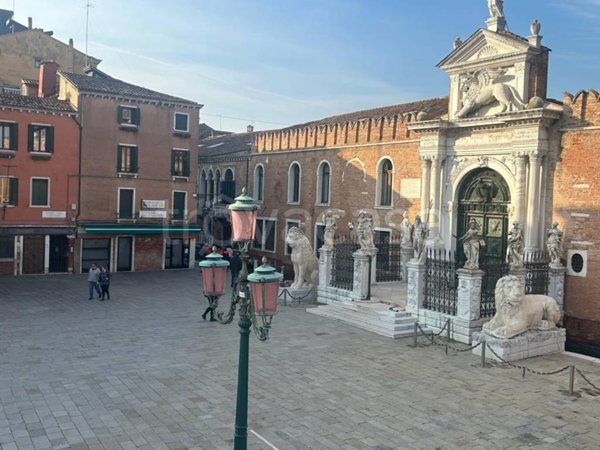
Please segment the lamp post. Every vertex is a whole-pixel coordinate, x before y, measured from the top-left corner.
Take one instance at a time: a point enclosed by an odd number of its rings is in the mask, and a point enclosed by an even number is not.
[[[228,324],[232,322],[238,308],[240,341],[234,444],[234,450],[246,450],[247,444],[248,375],[249,359],[249,336],[251,327],[259,341],[267,341],[272,318],[277,308],[278,287],[283,275],[267,264],[264,257],[262,265],[255,270],[253,274],[248,275],[247,265],[249,244],[254,240],[258,206],[253,201],[244,188],[241,193],[229,207],[231,215],[233,240],[237,245],[242,264],[242,268],[232,294],[231,305],[226,313],[217,311],[218,299],[224,290],[225,274],[229,263],[221,260],[222,257],[215,252],[199,264],[202,269],[204,294],[208,299],[218,322]]]

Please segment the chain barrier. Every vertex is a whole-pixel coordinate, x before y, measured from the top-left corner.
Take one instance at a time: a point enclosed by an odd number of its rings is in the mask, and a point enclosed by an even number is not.
[[[415,322],[415,330],[413,347],[417,347],[417,339],[418,331],[429,340],[431,344],[445,348],[446,354],[449,348],[456,352],[464,352],[472,350],[482,345],[482,367],[485,363],[485,349],[489,350],[500,362],[522,371],[522,376],[524,379],[527,372],[537,375],[546,376],[555,375],[570,370],[569,385],[569,395],[573,395],[574,377],[576,371],[585,382],[600,394],[600,388],[591,381],[580,369],[573,365],[568,365],[553,371],[544,371],[536,370],[526,366],[512,363],[499,356],[496,351],[484,341],[482,341],[468,348],[460,349],[449,344],[448,342],[442,343],[435,342],[435,336],[439,336],[450,322],[446,320],[446,324],[438,334],[426,333],[418,322]]]
[[[286,296],[283,298],[287,301],[287,297],[289,297],[293,300],[299,302],[308,297],[315,292],[315,288],[311,288],[306,294],[300,297],[297,297],[291,294],[289,290],[285,288],[279,293],[278,297],[279,299],[282,295]]]
[[[581,371],[581,370],[575,367],[575,371],[591,386],[597,391],[600,393],[600,388],[591,382]]]

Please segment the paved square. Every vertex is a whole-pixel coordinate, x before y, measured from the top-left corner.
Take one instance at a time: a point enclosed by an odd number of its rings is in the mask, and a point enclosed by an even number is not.
[[[207,302],[201,295],[199,275],[194,271],[114,274],[111,301],[87,301],[86,276],[0,277],[0,445],[2,449],[228,449],[232,447],[238,348],[237,325],[223,326],[200,319]],[[445,355],[439,346],[408,347],[412,339],[392,340],[306,313],[302,307],[283,307],[275,319],[270,341],[263,343],[251,339],[249,427],[279,449],[331,449],[598,448],[600,437],[600,400],[579,377],[575,386],[579,397],[567,397],[568,375],[522,377],[520,371],[499,366],[480,368],[478,358],[467,353]],[[528,360],[527,365],[544,371],[574,363],[593,381],[600,384],[600,366],[564,355]],[[253,449],[272,449],[251,432],[248,446]]]

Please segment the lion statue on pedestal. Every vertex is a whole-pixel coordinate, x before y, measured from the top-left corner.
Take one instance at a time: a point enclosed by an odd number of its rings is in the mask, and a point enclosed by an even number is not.
[[[318,284],[318,261],[314,254],[308,238],[304,234],[298,227],[292,227],[288,230],[285,241],[292,248],[291,257],[294,273],[294,281],[290,288],[294,289],[305,288],[310,288]]]
[[[509,275],[499,279],[496,285],[495,296],[496,314],[491,320],[483,325],[482,329],[489,334],[500,339],[508,339],[521,334],[529,330],[553,330],[561,317],[559,305],[553,298],[545,295],[525,295],[523,279],[513,275]]]

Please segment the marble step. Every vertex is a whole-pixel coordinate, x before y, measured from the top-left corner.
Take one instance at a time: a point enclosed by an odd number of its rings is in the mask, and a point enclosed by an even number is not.
[[[361,302],[353,302],[351,303],[329,304],[307,309],[309,313],[343,322],[387,337],[398,338],[409,336],[413,334],[415,318],[404,311],[393,311],[389,309],[390,305],[375,303],[370,304]]]

